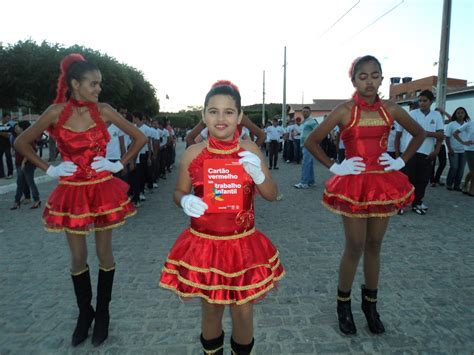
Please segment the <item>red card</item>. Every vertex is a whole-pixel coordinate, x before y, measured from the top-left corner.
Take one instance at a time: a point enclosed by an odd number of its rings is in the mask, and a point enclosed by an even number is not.
[[[207,213],[237,213],[243,209],[243,184],[245,171],[242,166],[238,163],[238,159],[210,159],[204,161],[203,175],[204,185],[203,200],[208,206]]]

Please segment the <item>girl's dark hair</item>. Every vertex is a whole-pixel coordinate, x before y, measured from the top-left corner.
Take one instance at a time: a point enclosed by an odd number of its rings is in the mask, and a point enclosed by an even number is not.
[[[456,117],[458,111],[463,110],[465,113],[465,119],[464,117],[465,122],[468,121],[470,121],[470,118],[468,114],[466,109],[463,107],[458,107],[453,113],[451,117],[451,121],[455,121],[457,120]]]
[[[17,123],[18,126],[24,131],[30,127],[31,125],[31,123],[30,122],[26,120],[22,120]],[[13,131],[13,136],[16,137],[17,135],[14,129]]]
[[[428,98],[428,99],[433,102],[435,98],[434,93],[433,95],[432,91],[428,90],[424,90],[422,91],[421,91],[418,97],[422,97],[421,96]]]
[[[354,60],[349,71],[349,75],[352,81],[354,81],[357,72],[363,64],[370,62],[375,62],[379,68],[381,74],[382,74],[382,70],[381,65],[378,59],[371,55],[365,55],[365,56],[357,58]]]
[[[60,66],[60,75],[58,79],[57,88],[57,94],[54,103],[62,103],[68,100],[71,95],[72,91],[72,87],[71,83],[74,78],[79,82],[83,80],[85,73],[91,71],[99,70],[97,66],[94,64],[85,60],[85,58],[81,54],[73,53],[68,55],[61,61]]]
[[[221,80],[212,85],[211,89],[207,94],[205,98],[204,107],[204,111],[207,106],[209,101],[213,96],[220,95],[226,95],[230,96],[234,99],[239,115],[241,112],[241,98],[239,90],[237,86],[231,82],[225,80]]]

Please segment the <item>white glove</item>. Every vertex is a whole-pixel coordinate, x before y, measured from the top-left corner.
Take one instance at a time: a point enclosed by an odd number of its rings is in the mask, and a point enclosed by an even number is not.
[[[259,157],[255,154],[249,151],[242,151],[237,154],[242,157],[239,160],[239,164],[242,164],[245,171],[250,175],[254,182],[258,185],[263,183],[265,179],[265,175],[261,168],[261,161]]]
[[[394,159],[387,153],[383,153],[379,158],[379,163],[382,165],[386,166],[384,170],[387,171],[395,170],[399,170],[403,168],[405,164],[404,160],[400,157],[396,158],[398,159]]]
[[[111,161],[101,156],[97,156],[92,160],[94,160],[91,165],[91,168],[95,170],[97,172],[108,171],[113,173],[117,173],[118,172],[124,168],[122,163],[119,161],[115,162],[111,162]]]
[[[45,173],[51,177],[55,178],[67,176],[71,176],[76,172],[77,168],[77,167],[73,162],[69,161],[65,161],[56,166],[50,165]]]
[[[340,164],[334,163],[329,169],[333,174],[342,176],[345,175],[357,175],[364,171],[365,171],[365,165],[363,162],[363,158],[359,157],[353,157],[348,159],[344,159]]]
[[[202,201],[202,199],[194,195],[190,194],[186,195],[184,195],[181,199],[180,204],[183,210],[188,216],[197,218],[201,217],[208,208],[208,205]]]

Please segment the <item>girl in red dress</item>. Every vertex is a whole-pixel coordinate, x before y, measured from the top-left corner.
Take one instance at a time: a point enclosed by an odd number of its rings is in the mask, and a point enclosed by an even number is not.
[[[128,185],[119,179],[114,178],[112,174],[122,170],[124,165],[137,154],[139,150],[146,142],[146,137],[136,128],[122,117],[109,105],[98,102],[102,78],[98,68],[78,54],[71,54],[62,60],[55,103],[44,112],[35,124],[18,137],[14,146],[26,159],[45,171],[50,177],[59,178],[59,184],[50,196],[43,214],[43,219],[46,230],[56,232],[65,232],[71,253],[72,262],[71,273],[80,314],[72,338],[72,345],[76,346],[86,339],[92,322],[95,319],[92,341],[95,346],[99,345],[108,337],[109,311],[115,266],[112,250],[112,229],[123,224],[126,218],[137,213],[127,195]],[[120,161],[114,163],[105,159],[107,143],[110,139],[106,125],[110,121],[133,138],[133,142],[128,151]],[[49,165],[36,154],[30,144],[47,129],[55,139],[63,161],[57,166]],[[91,306],[92,292],[87,256],[86,234],[95,231],[96,250],[99,261],[99,272],[96,310]]]
[[[370,55],[355,59],[350,72],[352,83],[356,90],[352,99],[338,106],[310,135],[305,143],[305,147],[336,176],[327,181],[323,197],[323,205],[333,212],[342,215],[346,242],[339,269],[337,309],[340,330],[345,334],[355,334],[356,330],[351,311],[351,289],[357,266],[362,255],[364,256],[364,273],[365,283],[362,287],[362,308],[372,333],[379,334],[385,331],[376,309],[380,264],[380,249],[390,216],[396,214],[398,210],[412,201],[414,189],[404,174],[399,171],[422,143],[425,135],[424,130],[399,106],[389,101],[381,101],[377,93],[383,79],[381,66],[378,60]],[[402,156],[394,160],[386,151],[389,133],[395,119],[414,137]],[[337,124],[340,128],[341,136],[346,148],[346,159],[340,164],[335,163],[324,152],[319,144],[332,130]]]
[[[201,342],[205,354],[223,354],[224,340],[222,321],[225,305],[229,305],[233,324],[231,342],[233,354],[250,354],[254,344],[253,333],[253,302],[264,297],[285,274],[279,259],[278,249],[254,226],[254,195],[256,189],[263,198],[273,202],[277,196],[277,188],[264,164],[260,150],[254,143],[248,140],[240,141],[237,126],[241,122],[242,116],[240,93],[235,85],[226,81],[216,82],[207,95],[204,103],[203,120],[209,131],[209,141],[192,145],[186,150],[181,159],[177,184],[174,195],[175,202],[191,219],[191,225],[179,237],[170,251],[162,271],[160,286],[173,291],[182,298],[197,297],[202,298],[202,327]],[[204,179],[203,165],[205,161],[213,159],[237,159],[246,172],[243,181],[243,209],[234,213],[207,213],[208,205],[202,200]]]

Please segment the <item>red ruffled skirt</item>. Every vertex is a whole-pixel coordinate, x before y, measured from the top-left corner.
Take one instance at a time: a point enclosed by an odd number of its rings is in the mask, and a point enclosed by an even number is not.
[[[365,218],[372,217],[386,217],[396,214],[398,210],[404,207],[413,201],[414,197],[414,187],[409,181],[406,175],[398,171],[382,172],[369,172],[358,175],[334,176],[326,182],[326,188],[323,195],[323,205],[333,212],[344,216]]]
[[[111,176],[96,181],[86,182],[70,182],[62,181],[51,194],[46,205],[43,215],[43,219],[46,231],[57,232],[65,232],[82,235],[88,234],[89,232],[105,230],[117,227],[125,223],[126,218],[136,214],[136,210],[127,194],[129,188],[128,184],[117,178]]]
[[[279,259],[279,252],[266,236],[254,229],[237,235],[220,237],[200,233],[188,228],[179,237],[172,248],[164,265],[159,286],[173,291],[182,298],[199,297],[212,304],[243,304],[261,299],[275,286],[285,273]]]

